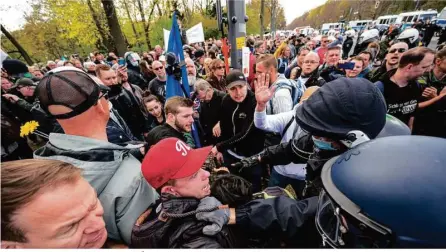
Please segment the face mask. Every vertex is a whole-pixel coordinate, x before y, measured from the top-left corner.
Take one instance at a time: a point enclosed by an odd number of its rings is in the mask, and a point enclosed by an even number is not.
[[[314,144],[316,147],[322,150],[336,150],[338,149],[333,147],[331,142],[329,142],[319,139],[314,138],[316,137],[312,137]]]

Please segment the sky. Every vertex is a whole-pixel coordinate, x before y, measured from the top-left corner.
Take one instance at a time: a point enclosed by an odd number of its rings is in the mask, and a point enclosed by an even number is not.
[[[0,23],[6,27],[10,31],[18,29],[23,25],[24,25],[25,21],[23,16],[24,12],[30,12],[31,8],[28,2],[31,0],[1,0],[2,4],[0,6]],[[279,2],[284,9],[287,25],[291,22],[297,17],[301,16],[303,13],[321,5],[328,0],[279,0]]]

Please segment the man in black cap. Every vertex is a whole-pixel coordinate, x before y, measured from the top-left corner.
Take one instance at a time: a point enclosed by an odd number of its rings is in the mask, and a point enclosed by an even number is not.
[[[194,52],[195,64],[196,64],[197,72],[202,75],[205,75],[204,70],[204,61],[206,57],[205,52],[204,50],[200,48]]]
[[[306,187],[303,193],[305,197],[318,195],[320,186],[319,181],[320,171],[326,161],[365,141],[375,138],[382,130],[386,122],[386,105],[379,89],[368,80],[361,78],[348,78],[342,77],[326,84],[312,94],[307,101],[297,108],[295,118],[298,124],[303,130],[295,140],[268,148],[259,155],[244,159],[231,166],[246,169],[260,163],[266,163],[272,165],[285,165],[291,163],[307,162]],[[271,92],[266,86],[255,92]]]
[[[224,97],[221,105],[220,120],[221,136],[218,142],[212,150],[213,154],[223,153],[224,161],[227,165],[238,161],[241,159],[260,153],[263,149],[265,137],[264,132],[255,127],[253,120],[255,108],[257,103],[253,92],[248,89],[247,81],[243,73],[238,70],[232,70],[226,78],[227,85],[226,87],[228,94]],[[257,192],[261,190],[261,174],[262,170],[259,166],[252,169],[246,169],[242,171],[234,170],[234,173],[238,174],[253,183],[253,191]]]
[[[58,160],[75,165],[83,170],[83,177],[93,186],[104,209],[104,219],[109,239],[129,244],[132,229],[137,219],[155,200],[158,196],[154,189],[150,187],[141,175],[141,163],[131,153],[139,152],[143,145],[134,145],[120,146],[108,142],[106,127],[110,114],[109,103],[107,99],[108,88],[102,85],[98,85],[88,74],[74,67],[60,67],[49,72],[40,82],[36,89],[36,94],[43,110],[55,117],[66,134],[51,133],[47,145],[35,151],[34,157],[41,159],[51,159]]]

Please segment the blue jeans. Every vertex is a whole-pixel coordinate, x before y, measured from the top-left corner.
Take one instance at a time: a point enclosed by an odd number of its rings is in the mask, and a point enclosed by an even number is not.
[[[262,191],[261,186],[262,167],[259,163],[258,165],[251,167],[242,169],[240,172],[239,169],[237,169],[231,168],[231,164],[235,163],[240,161],[241,160],[233,156],[226,151],[224,151],[223,154],[224,162],[225,166],[229,169],[231,173],[239,176],[242,177],[252,183],[252,189],[253,193]]]
[[[302,192],[305,186],[305,181],[284,176],[280,174],[273,168],[271,174],[268,186],[270,187],[274,186],[278,186],[282,188],[284,188],[290,184],[293,188],[298,198],[302,198]]]

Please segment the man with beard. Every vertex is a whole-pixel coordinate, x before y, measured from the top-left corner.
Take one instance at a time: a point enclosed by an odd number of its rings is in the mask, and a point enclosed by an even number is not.
[[[372,82],[375,82],[379,80],[389,71],[397,68],[398,67],[398,63],[400,59],[404,52],[408,50],[408,46],[407,43],[403,42],[398,42],[391,46],[388,52],[385,57],[385,60],[381,66],[376,68],[364,76],[364,77]]]
[[[424,73],[429,71],[433,62],[435,54],[433,50],[425,47],[417,47],[411,49],[403,54],[398,64],[398,68],[388,72],[381,80],[375,83],[382,93],[385,99],[387,107],[387,113],[396,117],[406,124],[412,129],[414,116],[416,111],[421,108],[419,102],[423,92],[422,91],[420,85],[417,81],[418,78],[424,75]],[[430,90],[425,95],[430,98],[431,93],[436,91]]]
[[[158,97],[158,98],[163,105],[166,101],[166,87],[167,77],[165,68],[161,62],[156,60],[152,64],[152,69],[154,73],[158,76],[151,81],[150,81],[149,85],[149,89],[150,93]]]
[[[185,59],[187,74],[188,78],[188,82],[190,90],[190,92],[194,92],[194,86],[197,80],[197,79],[201,79],[201,77],[197,72],[197,70],[193,60],[191,58],[187,58]]]
[[[150,131],[146,139],[149,146],[153,146],[163,139],[173,137],[178,138],[184,142],[188,142],[184,134],[192,131],[192,125],[194,121],[193,116],[193,101],[187,98],[176,96],[170,98],[166,101],[165,108],[166,122],[162,125],[157,126]]]

